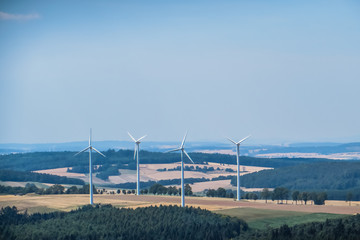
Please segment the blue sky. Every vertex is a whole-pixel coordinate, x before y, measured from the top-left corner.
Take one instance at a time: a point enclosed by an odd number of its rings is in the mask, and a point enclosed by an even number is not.
[[[252,143],[273,143],[315,141],[360,141],[360,112],[357,108],[359,102],[360,76],[360,2],[354,1],[130,1],[0,1],[0,143],[38,143],[75,141],[87,139],[88,129],[92,126],[95,140],[127,140],[126,130],[137,136],[148,134],[148,139],[155,141],[181,140],[185,130],[189,129],[189,141],[222,141],[226,135],[238,139],[252,133]]]

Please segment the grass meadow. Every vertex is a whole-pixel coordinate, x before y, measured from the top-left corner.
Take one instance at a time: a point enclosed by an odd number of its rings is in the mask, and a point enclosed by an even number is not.
[[[251,228],[263,230],[269,228],[276,228],[286,224],[289,226],[293,226],[297,224],[301,224],[311,222],[319,222],[324,221],[327,219],[334,219],[343,217],[348,215],[341,214],[319,213],[310,213],[290,211],[283,211],[266,209],[246,208],[234,208],[232,209],[218,210],[213,212],[220,214],[241,218],[247,222]]]

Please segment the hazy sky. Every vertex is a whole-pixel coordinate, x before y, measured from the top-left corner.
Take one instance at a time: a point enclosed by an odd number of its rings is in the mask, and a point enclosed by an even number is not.
[[[222,141],[224,136],[240,139],[251,133],[253,143],[279,143],[289,141],[360,141],[360,1],[256,1],[201,1],[197,0],[181,1],[32,1],[0,0],[0,143],[41,143],[87,140],[89,128],[93,128],[94,140],[128,140],[127,129],[137,137],[147,133],[149,141],[181,140],[185,130],[189,130],[189,141],[208,140]]]

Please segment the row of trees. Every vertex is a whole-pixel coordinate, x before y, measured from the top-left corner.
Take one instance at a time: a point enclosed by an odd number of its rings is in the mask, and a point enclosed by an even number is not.
[[[319,205],[323,205],[327,199],[327,193],[325,192],[319,192],[321,193],[315,192],[304,192],[294,191],[292,194],[292,198],[296,203],[296,205],[298,201],[302,202],[303,201],[306,206],[308,200],[314,201],[313,202],[314,204]]]
[[[234,196],[235,196],[233,191],[228,189],[227,190],[221,187],[220,186],[217,190],[213,189],[209,189],[205,191],[206,196],[209,197],[217,197],[230,198],[234,198]]]
[[[34,193],[42,195],[45,194],[89,194],[89,185],[87,184],[79,188],[75,186],[73,186],[67,189],[63,186],[59,184],[55,184],[51,186],[48,188],[39,188],[34,184],[30,183],[26,183],[25,187],[13,187],[0,185],[0,193],[5,194],[19,194],[21,195],[30,193]],[[96,195],[97,192],[95,187],[93,184],[93,191]]]
[[[164,194],[171,195],[181,195],[181,188],[177,188],[174,186],[172,186],[166,187],[160,184],[156,183],[150,187],[148,192],[151,194],[164,195]],[[185,190],[185,195],[189,196],[193,195],[192,189],[190,185],[189,184],[185,184],[184,188]]]
[[[292,200],[297,204],[299,200],[300,202],[305,204],[306,205],[309,200],[313,201],[314,204],[319,205],[323,205],[327,199],[327,193],[325,192],[305,192],[293,191],[291,197],[292,195]],[[260,193],[260,197],[266,201],[266,203],[268,199],[271,199],[272,201],[277,200],[278,204],[280,201],[282,204],[285,199],[286,203],[290,196],[290,190],[286,188],[282,187],[279,187],[274,189],[274,191],[270,191],[268,188],[264,188],[262,192]],[[252,199],[256,198],[255,201],[258,197],[254,197],[250,198]],[[257,193],[252,193],[255,194]]]

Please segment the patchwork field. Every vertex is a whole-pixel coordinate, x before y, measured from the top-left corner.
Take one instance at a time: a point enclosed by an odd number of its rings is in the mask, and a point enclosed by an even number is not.
[[[181,171],[157,171],[160,169],[172,169],[180,166],[180,162],[176,163],[170,164],[140,164],[141,181],[155,181],[173,179],[181,177]],[[203,168],[204,166],[208,167],[212,167],[219,170],[207,172],[206,173],[195,171],[184,171],[185,178],[209,178],[209,179],[221,176],[236,175],[236,172],[226,172],[225,169],[229,168],[236,171],[236,165],[209,163],[208,165],[198,164],[185,164],[185,166],[190,166]],[[93,177],[93,182],[96,184],[115,184],[131,182],[136,182],[136,170],[120,169],[121,176],[110,176],[108,182],[95,177],[95,173]],[[84,174],[67,172],[67,168],[58,168],[54,169],[40,170],[36,172],[82,179],[86,182],[88,181],[88,174]],[[216,188],[220,187],[229,188],[233,188],[230,184],[230,180],[225,181],[218,181],[210,183],[206,182],[202,183],[198,183],[193,186],[195,192],[199,192],[209,188]],[[245,166],[241,166],[241,171],[247,171],[240,174],[242,175],[259,171],[270,168],[263,167]]]

